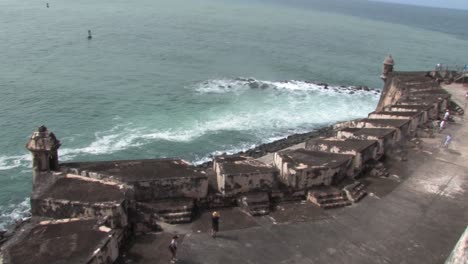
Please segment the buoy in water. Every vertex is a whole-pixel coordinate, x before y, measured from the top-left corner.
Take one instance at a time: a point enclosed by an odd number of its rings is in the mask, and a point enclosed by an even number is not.
[[[88,30],[88,39],[92,39],[92,37],[91,30]]]

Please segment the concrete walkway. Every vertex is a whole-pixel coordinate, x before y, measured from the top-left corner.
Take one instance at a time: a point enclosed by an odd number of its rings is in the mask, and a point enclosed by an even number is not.
[[[248,216],[236,208],[227,210],[221,212],[220,237],[215,239],[209,236],[209,211],[201,216],[192,224],[174,227],[161,234],[148,235],[138,238],[121,263],[169,263],[168,251],[167,247],[171,233],[179,233],[183,236],[179,249],[179,263],[194,264],[263,263],[267,264],[276,263],[290,264],[298,263],[443,263],[447,258],[468,224],[468,133],[468,122],[458,119],[434,139],[423,139],[421,144],[411,144],[408,148],[408,161],[387,160],[386,165],[391,175],[389,178],[366,178],[362,180],[368,187],[369,195],[357,204],[339,209],[323,210],[306,203],[284,204],[268,216],[256,218]],[[468,88],[451,86],[447,88],[459,103],[464,103],[464,95]],[[441,149],[439,146],[447,133],[451,133],[454,139],[449,149]]]

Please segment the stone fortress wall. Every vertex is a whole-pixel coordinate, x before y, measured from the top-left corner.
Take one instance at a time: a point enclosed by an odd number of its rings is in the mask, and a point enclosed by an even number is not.
[[[162,222],[173,224],[190,222],[196,210],[210,210],[221,207],[239,206],[247,213],[254,216],[268,214],[275,204],[289,201],[306,200],[324,209],[345,206],[356,203],[366,195],[365,187],[359,180],[360,176],[371,171],[385,176],[385,169],[379,161],[412,137],[425,137],[430,135],[430,121],[439,118],[450,104],[450,96],[439,84],[455,74],[444,72],[394,72],[394,60],[390,56],[385,59],[382,77],[385,83],[377,108],[367,118],[339,123],[334,126],[334,136],[308,140],[302,144],[302,148],[285,149],[274,153],[270,163],[242,155],[214,157],[212,168],[200,168],[178,159],[127,160],[98,162],[80,162],[60,163],[57,151],[61,144],[54,134],[43,126],[33,133],[26,146],[33,156],[33,190],[31,198],[32,219],[5,244],[1,252],[0,263],[59,263],[65,259],[70,263],[113,263],[119,255],[119,250],[134,233],[160,230]]]

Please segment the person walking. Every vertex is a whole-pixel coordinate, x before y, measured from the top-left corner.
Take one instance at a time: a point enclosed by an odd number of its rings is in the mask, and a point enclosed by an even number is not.
[[[219,222],[220,214],[216,211],[212,213],[212,227],[211,234],[213,238],[215,238],[219,229]]]
[[[172,238],[171,243],[170,241],[169,249],[171,253],[171,263],[175,263],[177,260],[176,256],[177,252],[177,242],[178,236],[176,235],[175,234]]]
[[[446,111],[444,115],[443,120],[448,121],[450,116],[450,112],[447,108]]]
[[[452,138],[451,134],[447,134],[445,141],[443,145],[444,148],[448,148],[448,147],[452,140]]]
[[[443,120],[440,122],[439,133],[444,129],[446,125],[446,122],[447,121]]]

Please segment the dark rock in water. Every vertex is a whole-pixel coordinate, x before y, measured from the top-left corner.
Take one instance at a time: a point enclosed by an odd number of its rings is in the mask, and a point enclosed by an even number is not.
[[[340,88],[347,88],[347,86],[340,86]]]
[[[236,154],[243,154],[254,158],[258,158],[263,156],[268,153],[272,153],[305,141],[312,138],[323,137],[329,137],[333,135],[333,126],[328,126],[315,131],[299,134],[294,134],[282,139],[273,142],[260,145],[252,149],[247,150]],[[212,161],[196,166],[202,168],[207,167],[212,167]],[[221,154],[226,156],[226,153]]]
[[[259,84],[256,82],[249,82],[249,87],[253,89],[255,89],[259,88]]]
[[[255,82],[255,79],[250,78],[246,80],[249,82]]]
[[[232,86],[230,85],[226,86],[229,88],[232,88]]]
[[[264,83],[260,86],[261,89],[265,89],[269,88],[269,85]]]
[[[349,94],[356,94],[354,93],[356,92],[353,91],[349,92]]]
[[[245,78],[239,77],[237,77],[233,80],[240,81],[249,81]]]
[[[225,86],[221,85],[218,85],[218,88],[223,88],[224,90]]]
[[[328,86],[325,86],[322,88],[328,90],[329,89]]]
[[[369,91],[369,88],[367,86],[363,86],[362,89],[365,91]]]
[[[354,89],[359,90],[363,90],[363,87],[362,86],[358,86]]]
[[[318,86],[321,86],[328,87],[328,84],[326,83],[317,83]]]

